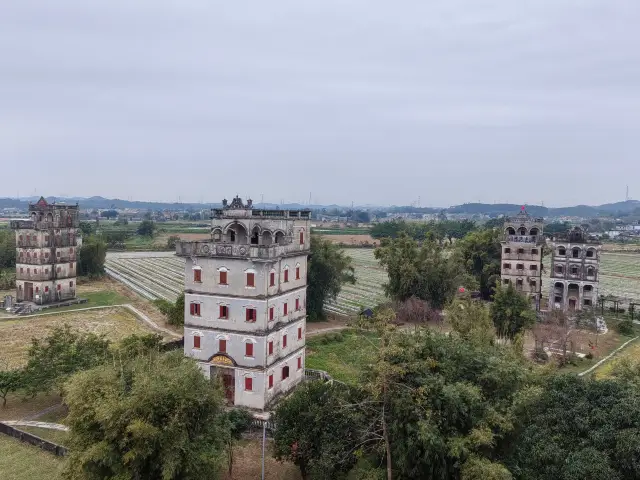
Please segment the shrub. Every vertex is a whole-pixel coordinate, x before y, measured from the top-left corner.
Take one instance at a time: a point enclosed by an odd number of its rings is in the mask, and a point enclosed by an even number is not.
[[[631,320],[627,319],[628,320],[622,320],[616,324],[616,331],[622,335],[629,336],[634,334],[634,330],[633,323]]]
[[[542,363],[546,363],[549,359],[549,355],[544,350],[540,349],[536,349],[533,354],[533,359],[538,362]]]
[[[595,357],[594,356],[592,352],[588,352],[585,356],[586,359],[591,360]]]

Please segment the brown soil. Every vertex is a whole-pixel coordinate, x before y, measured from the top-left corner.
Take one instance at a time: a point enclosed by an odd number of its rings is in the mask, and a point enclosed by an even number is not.
[[[222,478],[225,480],[238,480],[257,479],[261,478],[261,460],[262,456],[261,447],[261,440],[252,440],[242,441],[234,450],[234,463],[232,476],[225,472]],[[274,459],[272,454],[273,442],[271,439],[267,439],[267,445],[265,451],[265,479],[272,480],[301,480],[299,468],[294,465],[286,462],[279,462]]]
[[[320,235],[320,237],[333,243],[339,244],[354,245],[361,245],[365,243],[376,246],[380,243],[369,235],[361,235]]]

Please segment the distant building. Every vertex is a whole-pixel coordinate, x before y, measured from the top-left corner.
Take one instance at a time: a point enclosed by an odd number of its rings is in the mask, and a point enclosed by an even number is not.
[[[196,359],[207,377],[221,376],[228,403],[260,410],[265,409],[304,379],[306,316],[307,259],[310,249],[310,212],[306,210],[255,210],[250,199],[246,205],[237,197],[229,204],[223,200],[223,209],[212,209],[211,240],[177,243],[176,254],[186,258],[184,350],[185,355]]]
[[[545,241],[543,235],[544,220],[540,218],[532,218],[523,208],[518,215],[505,218],[502,246],[501,280],[504,285],[513,284],[518,291],[530,297],[537,310],[540,309],[542,285],[542,260]]]
[[[33,302],[40,305],[72,299],[76,296],[77,253],[78,243],[78,205],[49,204],[42,196],[38,202],[28,206],[29,219],[12,220],[9,226],[16,231],[16,279],[17,301]]]
[[[598,296],[599,276],[599,267],[601,248],[599,240],[589,236],[579,227],[575,227],[565,234],[554,238],[551,243],[552,249],[549,301],[551,307],[568,311],[580,310],[584,307],[592,307],[596,305]]]

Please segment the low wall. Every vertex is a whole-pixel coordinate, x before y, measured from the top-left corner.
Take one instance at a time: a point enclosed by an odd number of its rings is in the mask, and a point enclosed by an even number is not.
[[[57,456],[66,456],[68,452],[67,448],[43,439],[39,437],[11,426],[0,422],[0,433],[2,433],[17,439],[22,442],[33,445]]]

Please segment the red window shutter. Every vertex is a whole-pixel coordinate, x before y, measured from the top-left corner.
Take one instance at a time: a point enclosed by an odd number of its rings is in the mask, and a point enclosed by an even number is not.
[[[256,319],[256,313],[255,309],[246,309],[246,321],[255,321]]]
[[[270,274],[270,286],[274,286],[275,284],[275,274],[276,273],[272,272]]]
[[[39,287],[36,286],[35,291],[37,293],[39,293]]]
[[[296,298],[295,301],[295,309],[297,312],[300,308],[300,302],[298,298]]]
[[[226,340],[222,339],[220,339],[219,342],[219,352],[226,353]]]
[[[268,354],[271,355],[273,354],[273,341],[269,341],[268,346]]]
[[[190,303],[190,313],[191,315],[195,315],[195,305],[194,303]]]
[[[202,270],[196,269],[192,272],[194,272],[194,282],[201,282],[201,271]]]
[[[288,269],[285,269],[284,272],[284,281],[285,283],[288,282],[288,277],[289,277],[288,273],[289,273]]]
[[[288,313],[288,303],[285,303],[283,307],[283,314],[286,316]]]
[[[254,287],[255,285],[254,273],[247,273],[247,286],[250,287]]]
[[[248,342],[248,343],[245,344],[245,356],[249,357],[253,357],[253,343]]]
[[[287,335],[284,335],[283,338],[282,342],[283,346],[283,348],[286,348],[287,346]]]
[[[220,274],[219,283],[223,285],[226,285],[227,283],[227,272],[225,271],[221,271]]]
[[[269,376],[268,384],[269,388],[272,388],[273,386],[273,376],[272,374],[270,375]]]
[[[200,336],[194,336],[193,339],[193,344],[194,348],[200,348]]]
[[[299,237],[301,246],[303,243],[304,245],[304,232],[302,231],[300,231]]]
[[[297,359],[297,368],[300,369],[302,368],[302,359],[303,358],[299,357]]]
[[[245,390],[250,391],[252,391],[252,378],[248,377],[245,377]]]
[[[197,303],[195,303],[195,314],[196,316],[200,316],[201,314],[201,304]]]
[[[299,280],[300,278],[300,267],[296,267],[296,279]]]
[[[269,321],[273,321],[274,319],[274,307],[270,307],[269,312]]]
[[[302,337],[302,328],[300,327],[298,327],[298,339],[301,339]]]

